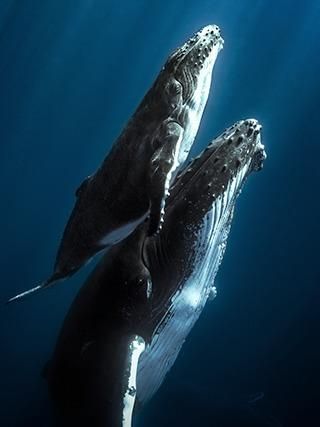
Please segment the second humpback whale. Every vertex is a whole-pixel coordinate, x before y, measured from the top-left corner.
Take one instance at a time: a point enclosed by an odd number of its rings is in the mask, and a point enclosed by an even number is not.
[[[173,177],[178,168],[186,159],[197,132],[208,97],[211,83],[212,72],[217,56],[223,45],[219,28],[213,24],[203,28],[170,56],[157,78],[98,170],[81,184],[76,193],[76,202],[66,227],[58,250],[53,273],[51,277],[39,285],[10,299],[9,302],[19,299],[29,294],[51,285],[57,281],[71,276],[98,252],[109,247],[125,238],[149,215],[149,235],[153,234],[159,230],[163,221],[166,196]]]
[[[213,141],[175,180],[170,189],[167,205],[166,220],[160,233],[154,236],[148,236],[147,224],[142,224],[125,240],[113,247],[97,266],[75,299],[64,322],[47,374],[50,392],[63,426],[130,427],[134,408],[144,404],[156,392],[175,360],[187,336],[200,314],[210,295],[215,295],[214,280],[224,253],[233,215],[235,203],[247,177],[253,171],[261,169],[265,154],[260,138],[260,125],[255,119],[238,122]]]

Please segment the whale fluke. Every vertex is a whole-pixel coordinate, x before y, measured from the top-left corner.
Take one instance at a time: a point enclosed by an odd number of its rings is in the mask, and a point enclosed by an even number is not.
[[[23,292],[11,298],[7,301],[7,304],[23,299],[29,295],[34,293],[38,291],[44,287],[42,284]]]

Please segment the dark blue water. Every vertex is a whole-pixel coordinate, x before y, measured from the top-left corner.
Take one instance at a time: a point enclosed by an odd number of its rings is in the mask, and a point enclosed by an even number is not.
[[[1,226],[1,301],[37,283],[50,273],[60,236],[74,201],[74,191],[85,176],[95,170],[150,85],[169,53],[199,28],[209,23],[219,24],[226,44],[216,63],[213,87],[194,150],[198,152],[219,132],[239,118],[255,117],[262,122],[268,158],[263,171],[251,177],[239,201],[226,255],[217,280],[218,298],[208,305],[185,345],[177,362],[160,391],[140,415],[136,426],[246,426],[320,426],[319,402],[320,318],[319,210],[320,156],[319,126],[320,108],[320,1],[198,0],[109,2],[100,0],[11,1],[2,0],[0,4],[0,102],[1,140],[0,144]],[[52,426],[52,417],[45,384],[40,375],[41,368],[50,356],[60,326],[70,302],[93,264],[69,281],[22,303],[1,308],[1,356],[0,427]]]

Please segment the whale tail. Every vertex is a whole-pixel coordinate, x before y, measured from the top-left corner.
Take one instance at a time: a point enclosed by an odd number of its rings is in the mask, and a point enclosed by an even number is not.
[[[60,274],[56,273],[54,273],[50,278],[44,281],[39,285],[32,288],[14,296],[7,301],[7,304],[21,300],[32,294],[37,292],[43,289],[47,288],[51,286],[56,282],[63,279]]]

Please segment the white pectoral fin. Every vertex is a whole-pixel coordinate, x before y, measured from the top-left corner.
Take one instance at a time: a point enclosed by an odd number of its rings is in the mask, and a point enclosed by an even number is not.
[[[142,337],[136,335],[129,344],[128,371],[129,375],[123,400],[123,408],[122,427],[131,427],[132,423],[132,415],[134,407],[136,395],[136,386],[137,370],[138,366],[139,358],[145,349],[145,342]]]
[[[149,186],[148,191],[151,204],[150,212],[149,235],[154,234],[160,230],[164,217],[165,200],[169,193],[169,189],[172,179],[174,171],[179,167],[179,155],[181,143],[183,136],[183,130],[179,124],[172,122],[167,125],[166,129],[166,133],[163,138],[162,146],[155,152],[151,160],[149,176]]]

